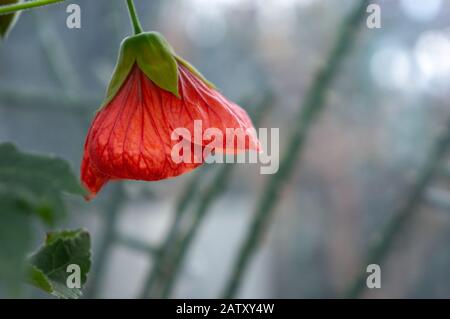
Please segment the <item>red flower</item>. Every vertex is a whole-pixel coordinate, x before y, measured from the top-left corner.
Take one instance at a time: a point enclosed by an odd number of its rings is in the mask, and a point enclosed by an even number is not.
[[[203,134],[208,128],[216,128],[226,136],[226,128],[249,130],[253,128],[251,121],[244,110],[224,97],[191,66],[180,58],[169,52],[175,63],[176,88],[166,79],[170,64],[165,60],[161,61],[161,51],[156,50],[159,56],[148,52],[135,38],[140,36],[133,36],[123,43],[119,62],[110,85],[104,107],[96,114],[87,136],[84,149],[84,155],[81,168],[81,180],[90,192],[88,199],[94,197],[104,184],[111,180],[127,179],[153,181],[173,177],[191,171],[203,163],[203,158],[196,162],[193,153],[190,161],[175,163],[171,155],[173,148],[179,141],[173,138],[173,131],[178,128],[185,128],[194,136],[194,121],[201,120]],[[241,137],[234,138],[231,144],[214,144],[209,141],[188,140],[194,149],[196,143],[202,150],[213,145],[218,152],[235,153],[243,149],[259,150],[259,143],[255,136],[249,136],[243,142]],[[167,46],[160,34],[146,33],[145,42],[151,39],[153,47],[160,42]],[[158,63],[158,58],[164,69],[158,70],[152,62]]]

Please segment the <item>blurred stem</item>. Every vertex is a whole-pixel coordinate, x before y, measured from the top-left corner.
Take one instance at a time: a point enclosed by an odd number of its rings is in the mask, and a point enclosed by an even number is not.
[[[437,208],[438,209],[443,210],[448,213],[450,210],[450,195],[448,191],[446,190],[435,187],[431,188],[431,186],[425,193],[424,198],[424,202],[431,207]]]
[[[175,211],[175,217],[159,251],[159,255],[155,259],[154,256],[149,256],[155,261],[146,277],[142,290],[140,294],[140,298],[146,298],[150,295],[154,288],[160,275],[164,270],[164,265],[171,250],[173,248],[177,233],[178,232],[184,215],[189,205],[195,198],[195,194],[199,188],[202,179],[206,172],[207,167],[202,167],[190,181],[182,194],[183,194],[177,204]]]
[[[81,119],[84,123],[86,118],[90,117],[90,106],[95,103],[93,98],[91,103],[89,99],[84,99],[78,94],[71,94],[71,92],[79,92],[81,87],[79,78],[77,75],[77,71],[64,47],[61,43],[61,39],[47,18],[44,11],[39,14],[35,14],[35,21],[37,29],[37,33],[39,41],[45,56],[45,61],[50,71],[50,77],[54,80],[55,84],[61,88],[61,94],[56,94],[54,89],[48,97],[48,101],[54,101],[52,105],[57,104],[58,108],[65,105],[70,105],[75,113],[76,112],[83,117]],[[52,103],[45,103],[46,95],[42,90],[38,90],[33,94],[26,92],[22,89],[17,95],[8,96],[15,98],[30,99],[30,105],[34,105],[40,100],[46,104],[39,107],[43,108],[51,108]],[[22,106],[26,104],[21,103]]]
[[[284,186],[292,175],[298,158],[303,148],[304,143],[312,126],[325,106],[325,98],[326,92],[334,79],[346,55],[352,46],[355,39],[358,28],[365,17],[366,8],[370,1],[364,0],[359,2],[353,11],[344,22],[338,35],[337,40],[328,58],[324,67],[317,75],[312,85],[305,98],[305,101],[298,118],[298,122],[294,131],[288,143],[287,151],[282,158],[280,164],[279,171],[271,177],[268,184],[263,192],[253,218],[241,247],[240,248],[230,276],[222,295],[223,298],[233,298],[236,294],[241,282],[246,269],[254,253],[264,234]]]
[[[106,216],[102,219],[105,222],[99,246],[96,255],[94,255],[93,266],[90,276],[89,285],[84,297],[89,299],[96,298],[101,287],[105,273],[105,269],[108,261],[108,257],[112,247],[116,239],[116,228],[118,216],[121,209],[125,194],[123,183],[119,182],[119,183],[114,184],[110,199],[106,207]]]
[[[116,233],[114,236],[118,244],[121,244],[128,248],[154,256],[159,254],[159,249],[156,247],[146,242],[132,236],[125,234],[119,233],[116,229]]]
[[[111,26],[113,30],[114,35],[114,39],[118,42],[122,41],[123,36],[122,31],[122,21],[121,19],[122,5],[123,4],[118,1],[110,1],[110,4],[108,9],[109,13],[109,17],[108,18],[111,22]]]
[[[174,284],[178,277],[183,264],[183,262],[192,242],[199,230],[201,223],[209,208],[217,197],[224,191],[232,175],[232,164],[221,164],[223,165],[213,181],[198,202],[198,206],[194,214],[194,218],[190,227],[182,237],[177,239],[175,253],[168,265],[168,269],[167,273],[170,274],[166,279],[161,291],[156,297],[161,298],[168,298],[173,290]]]
[[[142,33],[143,31],[142,27],[136,12],[135,6],[133,0],[127,0],[127,4],[130,17],[134,31],[135,36],[136,35]]]
[[[229,164],[223,164],[219,171],[207,187],[202,195],[197,201],[197,206],[193,214],[193,219],[190,224],[190,226],[185,232],[181,233],[174,239],[175,243],[175,247],[168,256],[164,264],[165,268],[164,274],[160,273],[160,281],[161,285],[160,290],[154,293],[152,297],[163,298],[168,298],[171,294],[175,283],[181,271],[184,260],[194,239],[200,228],[201,223],[212,205],[219,196],[226,188],[229,180],[231,179],[234,166]],[[268,110],[273,104],[273,97],[270,92],[263,99],[255,110],[253,115],[255,126],[258,127],[264,115],[266,115]]]
[[[61,41],[56,28],[52,25],[51,20],[46,16],[45,12],[35,13],[36,24],[38,28],[37,33],[47,64],[50,69],[52,77],[58,85],[62,87],[64,92],[68,99],[71,97],[70,92],[80,92],[81,90],[80,80],[74,67],[69,58],[70,56]]]
[[[418,209],[420,203],[424,198],[427,187],[439,170],[440,164],[444,158],[450,147],[450,119],[447,125],[446,132],[438,139],[431,152],[424,166],[418,175],[417,181],[410,191],[405,202],[393,216],[391,220],[387,223],[381,232],[378,240],[374,242],[368,253],[367,257],[364,263],[360,274],[358,275],[348,291],[346,292],[345,297],[350,298],[356,298],[360,296],[366,286],[366,266],[370,264],[376,264],[381,265],[388,254],[397,236]]]
[[[83,115],[89,111],[90,113],[93,107],[91,106],[99,103],[99,98],[95,97],[82,97],[78,95],[68,95],[64,93],[56,92],[53,87],[53,91],[47,90],[48,91],[36,89],[37,90],[15,89],[0,89],[0,101],[4,102],[1,107],[13,107],[27,109],[25,108],[36,109],[36,104],[41,104],[40,109],[65,112],[68,111],[78,112]]]
[[[36,0],[34,1],[29,1],[21,3],[6,5],[0,6],[0,15],[8,14],[27,9],[53,4],[65,1],[66,0]]]

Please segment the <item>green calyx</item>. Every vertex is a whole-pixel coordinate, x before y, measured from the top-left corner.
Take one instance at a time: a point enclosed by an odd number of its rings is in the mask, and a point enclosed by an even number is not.
[[[188,62],[179,56],[178,55],[174,55],[178,63],[182,64],[184,66],[192,73],[202,80],[208,87],[216,89],[214,88],[216,88],[214,84],[206,79],[197,69]]]
[[[121,44],[118,60],[112,78],[108,87],[106,96],[102,106],[103,107],[109,103],[115,96],[122,86],[133,67],[135,63],[144,73],[149,79],[159,87],[171,93],[180,98],[178,87],[178,63],[180,63],[190,70],[194,74],[205,82],[209,87],[214,88],[214,85],[208,81],[192,66],[187,62],[176,55],[170,45],[161,34],[154,32],[144,32],[124,39]]]

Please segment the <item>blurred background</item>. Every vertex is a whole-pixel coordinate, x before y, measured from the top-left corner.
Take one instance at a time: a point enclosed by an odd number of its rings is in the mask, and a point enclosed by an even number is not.
[[[295,159],[294,173],[280,183],[280,196],[269,218],[260,243],[244,274],[237,297],[254,298],[325,298],[345,296],[387,298],[450,298],[450,170],[444,152],[450,114],[450,2],[441,0],[378,0],[381,10],[381,29],[369,29],[366,25],[367,12],[354,13],[362,1],[340,0],[134,0],[144,28],[162,32],[178,53],[192,63],[227,96],[258,116],[257,127],[280,128],[280,159],[289,149],[291,139],[303,122],[297,120],[319,71],[331,68],[329,56],[339,38],[341,27],[349,15],[360,14],[361,24],[352,25],[355,31],[332,81],[320,92],[325,102],[311,124],[300,156]],[[221,296],[232,272],[234,262],[268,184],[274,182],[274,175],[260,175],[257,164],[237,164],[225,169],[216,163],[175,179],[152,183],[134,182],[110,183],[92,203],[66,196],[71,214],[61,226],[84,227],[91,232],[93,243],[93,266],[85,294],[86,298],[126,298],[149,297],[210,298]],[[125,1],[96,1],[78,0],[24,12],[6,40],[0,44],[0,142],[12,141],[23,150],[55,154],[69,160],[78,172],[86,133],[94,113],[101,103],[116,60],[120,41],[131,32]],[[366,269],[366,259],[380,242],[381,289],[352,289]],[[179,261],[161,262],[172,225],[182,213],[184,217],[178,233],[196,226],[186,248],[183,240],[171,243],[183,251]],[[65,6],[75,2],[81,6],[81,29],[67,29]],[[31,290],[30,297],[46,297]],[[46,229],[35,228],[39,238]],[[159,261],[159,273],[152,273]]]

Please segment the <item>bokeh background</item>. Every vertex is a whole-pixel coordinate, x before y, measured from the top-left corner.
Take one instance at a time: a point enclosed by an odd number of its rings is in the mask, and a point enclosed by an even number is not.
[[[442,0],[385,0],[374,2],[381,6],[381,29],[368,29],[363,15],[333,80],[322,92],[325,102],[316,119],[310,126],[301,154],[295,161],[295,171],[280,187],[280,196],[263,237],[244,275],[237,297],[258,298],[400,297],[450,298],[450,169],[444,151],[450,114],[450,2]],[[353,14],[361,1],[341,0],[134,0],[145,29],[162,32],[178,53],[191,62],[227,96],[240,103],[253,115],[264,104],[258,127],[280,128],[280,159],[288,149],[290,137],[302,123],[297,120],[318,72],[330,67],[328,58],[347,16]],[[162,244],[185,196],[191,203],[184,216],[187,224],[196,218],[196,207],[221,179],[217,175],[221,165],[217,164],[175,179],[151,183],[134,182],[110,183],[91,204],[66,196],[71,214],[60,227],[85,227],[91,232],[93,243],[93,267],[84,297],[117,298],[155,297],[204,298],[219,297],[229,279],[233,264],[267,184],[273,182],[273,176],[259,174],[259,164],[236,164],[224,174],[227,178],[199,220],[197,229],[173,280],[173,289],[166,295],[143,293]],[[115,63],[120,41],[132,32],[124,0],[80,0],[24,12],[7,40],[0,43],[0,142],[12,141],[23,150],[55,154],[69,160],[78,172],[84,140],[92,116],[100,104]],[[348,292],[367,267],[366,258],[380,240],[382,244],[381,289]],[[71,2],[81,6],[81,29],[67,29],[65,8]],[[163,264],[162,268],[172,276],[172,268]],[[36,227],[37,239],[46,230]],[[28,296],[45,297],[34,290]]]

